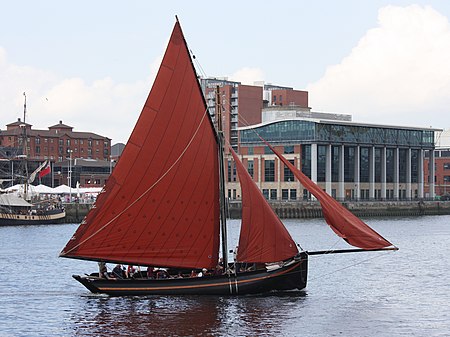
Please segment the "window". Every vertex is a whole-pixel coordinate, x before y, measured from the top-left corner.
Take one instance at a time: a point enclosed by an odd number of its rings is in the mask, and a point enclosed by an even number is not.
[[[247,170],[249,174],[253,179],[254,176],[254,161],[252,160],[248,160]]]
[[[284,166],[284,180],[285,182],[289,182],[294,181],[294,175],[292,171],[285,165]],[[294,160],[289,160],[289,161],[293,166],[294,164]]]
[[[88,146],[91,147],[92,147],[92,140],[88,140]]]
[[[269,189],[263,189],[262,191],[263,195],[265,198],[266,199],[268,200],[269,198]]]
[[[270,200],[277,200],[277,190],[275,189],[270,189]]]
[[[290,200],[296,200],[297,198],[297,190],[295,189],[290,189]]]
[[[444,163],[443,165],[443,169],[446,170],[450,170],[450,163]]]
[[[265,160],[264,163],[264,169],[265,179],[263,179],[267,182],[274,182],[275,180],[275,161],[273,160]]]
[[[248,155],[253,155],[254,153],[254,148],[252,147],[248,147]]]
[[[289,198],[289,190],[287,189],[282,189],[282,200],[288,200]]]
[[[443,176],[444,180],[443,178],[444,182],[450,182],[450,176],[444,176],[444,178]]]
[[[227,181],[229,182],[236,181],[236,167],[235,163],[230,160],[228,160],[227,167]]]
[[[70,146],[70,139],[67,139],[66,141],[66,145],[69,146]]]
[[[294,152],[294,146],[284,146],[284,154],[293,154]]]
[[[40,138],[35,138],[35,142],[36,144],[40,144]]]

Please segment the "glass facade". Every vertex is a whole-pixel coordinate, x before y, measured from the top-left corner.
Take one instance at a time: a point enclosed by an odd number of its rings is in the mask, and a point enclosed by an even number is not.
[[[396,147],[400,146],[407,147],[417,147],[429,149],[434,148],[434,131],[430,130],[423,130],[370,126],[354,124],[349,125],[301,120],[288,120],[271,123],[252,129],[240,130],[240,140],[241,146],[261,145],[261,141],[258,134],[267,141],[273,144],[281,144],[289,145],[316,142],[316,143],[339,144],[358,144],[363,145]]]
[[[247,148],[249,153],[255,152],[259,155],[272,154],[259,138],[258,134],[272,145],[284,146],[281,150],[291,162],[293,157],[301,159],[300,166],[303,173],[311,178],[312,174],[312,167],[316,167],[315,175],[320,186],[339,198],[355,198],[368,199],[373,197],[377,199],[384,198],[384,190],[388,199],[398,198],[403,199],[423,197],[423,185],[420,185],[421,167],[419,161],[421,157],[434,148],[434,130],[387,127],[372,125],[354,124],[336,121],[292,120],[283,120],[260,126],[253,129],[240,130],[240,140],[241,148]],[[279,169],[283,170],[282,183],[277,192],[270,189],[266,192],[269,199],[273,199],[276,192],[281,200],[293,200],[292,191],[296,191],[288,184],[295,181],[293,174],[282,164],[275,166],[275,160],[265,160],[262,169],[264,181],[274,182],[278,179],[274,172]],[[328,152],[331,145],[331,185],[325,185],[326,179]],[[309,198],[311,195],[298,186],[298,199]],[[312,144],[317,145],[317,163],[312,163]],[[359,176],[360,190],[356,191],[357,186],[355,178]],[[344,185],[337,184],[341,175],[344,179]],[[371,184],[371,171],[373,167],[373,175],[375,186]],[[450,170],[450,162],[444,168]],[[229,178],[233,180],[234,171]],[[343,157],[343,166],[339,160]]]
[[[326,162],[327,146],[321,145],[320,144],[317,148],[318,153],[317,162],[317,181],[320,182],[325,182],[326,180]]]
[[[360,182],[369,182],[370,174],[370,164],[369,166],[370,160],[369,162],[370,149],[365,147],[361,147],[360,150]]]
[[[301,150],[301,166],[302,172],[310,178],[311,178],[311,145],[302,145]]]

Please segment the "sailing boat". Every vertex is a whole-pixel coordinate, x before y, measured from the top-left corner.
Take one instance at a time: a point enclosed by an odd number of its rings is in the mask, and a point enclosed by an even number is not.
[[[39,200],[36,204],[31,203],[32,199],[31,194],[32,184],[37,176],[42,177],[46,175],[50,172],[50,163],[47,159],[42,163],[30,174],[28,171],[28,142],[26,118],[26,95],[24,91],[24,108],[21,141],[23,148],[22,155],[18,156],[21,160],[22,180],[22,184],[18,189],[18,195],[7,193],[0,193],[0,225],[28,225],[55,224],[63,221],[65,217],[65,210],[61,202],[57,199]]]
[[[120,159],[95,204],[60,254],[61,257],[98,261],[100,266],[111,263],[148,267],[149,272],[136,272],[133,277],[113,276],[109,273],[93,273],[89,275],[72,275],[93,293],[105,293],[110,295],[195,294],[239,295],[305,288],[307,283],[308,252],[301,250],[263,196],[234,151],[230,149],[236,165],[242,189],[242,222],[236,260],[228,262],[228,256],[225,207],[222,133],[219,126],[217,132],[209,114],[180,25],[177,19],[157,76],[134,129]],[[352,244],[356,235],[362,249],[392,249],[391,244],[362,222],[355,225],[352,221],[342,225],[341,234]],[[206,274],[201,277],[188,276],[190,272]]]

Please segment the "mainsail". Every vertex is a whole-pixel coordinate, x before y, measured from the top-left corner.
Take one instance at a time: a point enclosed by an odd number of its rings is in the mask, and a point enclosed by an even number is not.
[[[134,129],[119,161],[98,199],[93,210],[87,216],[61,253],[65,257],[94,260],[115,261],[128,264],[196,268],[212,268],[217,264],[219,251],[219,208],[218,143],[180,25],[176,22],[161,65],[153,86]]]
[[[317,198],[321,204],[323,215],[326,221],[336,234],[352,245],[366,250],[377,249],[392,246],[392,244],[380,235],[330,196],[293,165],[268,143],[264,140],[265,143],[278,157],[293,173],[305,188]]]
[[[294,241],[287,230],[272,209],[234,151],[230,148],[234,160],[236,165],[242,192],[242,218],[240,236],[237,257],[237,261],[254,263],[265,262],[277,262],[291,258],[297,254],[298,250]]]

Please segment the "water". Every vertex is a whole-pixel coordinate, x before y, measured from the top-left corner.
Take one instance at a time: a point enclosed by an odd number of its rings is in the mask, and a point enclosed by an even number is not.
[[[263,296],[233,297],[200,296],[182,297],[158,296],[113,298],[102,295],[93,295],[71,278],[71,274],[96,271],[97,265],[92,262],[58,258],[57,255],[76,229],[76,225],[0,227],[0,336],[255,336],[450,336],[450,265],[448,256],[450,241],[450,216],[373,219],[368,220],[371,226],[401,249],[397,252],[373,252],[310,257],[309,282],[306,291]],[[312,250],[347,247],[321,220],[291,220],[285,222],[292,235],[305,249]],[[230,230],[233,239],[237,236],[238,221],[231,221]]]

